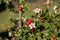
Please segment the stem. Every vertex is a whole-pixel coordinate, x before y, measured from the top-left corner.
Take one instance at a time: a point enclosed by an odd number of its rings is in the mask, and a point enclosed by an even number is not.
[[[19,11],[19,27],[21,30],[21,19],[22,11]]]

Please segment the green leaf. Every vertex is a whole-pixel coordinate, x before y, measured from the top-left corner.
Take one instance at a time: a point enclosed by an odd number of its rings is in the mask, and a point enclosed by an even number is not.
[[[22,40],[26,40],[26,39],[25,35],[22,39]]]
[[[57,26],[60,27],[60,22],[57,22]]]
[[[0,5],[2,1],[3,0],[0,0]]]
[[[50,23],[46,23],[45,27],[46,29],[50,27]]]
[[[19,38],[20,35],[21,37],[22,32],[17,32]]]
[[[37,31],[36,36],[40,36],[41,35],[39,31],[38,33]]]
[[[28,1],[26,0],[19,0],[20,4],[24,4],[25,1]]]

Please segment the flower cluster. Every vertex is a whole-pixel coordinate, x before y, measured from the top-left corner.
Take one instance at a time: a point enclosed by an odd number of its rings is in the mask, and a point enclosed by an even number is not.
[[[57,12],[57,8],[58,8],[56,4],[53,9],[56,14]]]
[[[31,31],[30,29],[30,32],[34,32],[35,25],[36,24],[31,21],[33,20],[28,20],[26,23],[26,25],[30,27]]]
[[[39,9],[38,7],[34,9],[35,14],[36,13],[39,13],[41,11],[40,8]]]
[[[47,5],[46,4],[50,5],[52,3],[48,0],[46,1],[48,2],[43,2],[43,5]]]

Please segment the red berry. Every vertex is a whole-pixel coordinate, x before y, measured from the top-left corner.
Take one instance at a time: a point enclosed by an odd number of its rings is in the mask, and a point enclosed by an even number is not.
[[[56,40],[55,36],[54,38],[53,36],[52,40]]]
[[[32,20],[28,20],[28,22],[32,23]]]
[[[36,30],[33,28],[29,31],[32,33]]]
[[[44,20],[44,18],[40,17],[40,21]]]
[[[32,20],[28,20],[26,23],[27,27],[28,26],[32,23]]]
[[[26,22],[26,24],[28,27],[30,23],[31,24],[30,22]]]
[[[24,9],[22,7],[18,7],[18,10],[21,11]]]

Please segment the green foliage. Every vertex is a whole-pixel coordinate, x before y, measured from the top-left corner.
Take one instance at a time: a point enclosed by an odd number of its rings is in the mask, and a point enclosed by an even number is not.
[[[3,0],[0,0],[0,5],[2,1]]]
[[[27,0],[19,0],[20,4],[24,4]]]

